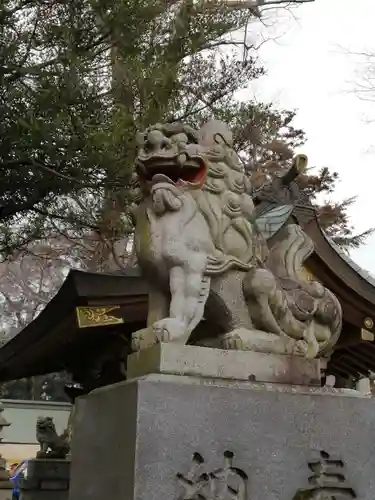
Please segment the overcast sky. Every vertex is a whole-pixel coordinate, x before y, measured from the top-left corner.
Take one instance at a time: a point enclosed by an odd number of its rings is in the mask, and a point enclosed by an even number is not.
[[[368,120],[375,117],[375,105],[361,101],[350,90],[359,70],[358,59],[344,51],[362,51],[366,49],[375,49],[374,21],[375,17],[375,0],[318,0],[292,11],[296,19],[279,12],[277,28],[262,29],[263,35],[284,35],[261,46],[260,56],[268,71],[267,76],[259,80],[251,88],[258,100],[271,100],[282,107],[298,110],[295,124],[306,131],[309,140],[302,150],[309,156],[310,165],[325,166],[338,172],[341,178],[336,194],[337,199],[358,195],[358,202],[349,210],[356,231],[361,231],[375,225],[375,125],[371,125]],[[363,248],[352,252],[351,256],[360,265],[375,274],[375,234]]]

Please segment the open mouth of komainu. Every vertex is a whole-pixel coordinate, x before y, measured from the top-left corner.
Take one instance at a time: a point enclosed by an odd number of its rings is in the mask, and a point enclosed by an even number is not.
[[[141,180],[147,183],[153,183],[155,179],[162,178],[157,175],[159,174],[166,177],[174,184],[178,186],[190,185],[192,187],[198,187],[203,184],[206,174],[206,165],[203,159],[199,156],[191,157],[184,153],[181,153],[175,156],[167,158],[162,156],[151,156],[148,158],[138,158],[137,165],[137,171]]]

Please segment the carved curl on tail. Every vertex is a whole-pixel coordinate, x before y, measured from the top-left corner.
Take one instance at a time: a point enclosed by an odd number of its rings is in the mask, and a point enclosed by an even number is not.
[[[319,355],[326,355],[338,341],[342,326],[342,311],[341,304],[333,293],[317,281],[307,279],[304,264],[314,249],[313,241],[298,225],[289,224],[280,233],[280,241],[274,245],[270,254],[267,265],[280,280],[288,298],[289,306],[295,318],[301,321],[309,321],[313,315],[319,343]],[[328,330],[330,335],[319,334],[319,330]],[[313,308],[305,307],[308,303],[313,304]],[[328,338],[323,339],[324,335]]]
[[[336,297],[320,283],[304,279],[303,264],[313,250],[313,244],[311,240],[302,230],[299,226],[291,224],[285,227],[281,232],[279,241],[271,249],[269,258],[264,268],[256,269],[249,272],[244,281],[244,293],[247,299],[249,310],[255,325],[260,328],[282,336],[287,336],[305,344],[306,348],[305,355],[309,357],[326,354],[337,342],[341,330],[342,320],[342,313],[340,304]]]

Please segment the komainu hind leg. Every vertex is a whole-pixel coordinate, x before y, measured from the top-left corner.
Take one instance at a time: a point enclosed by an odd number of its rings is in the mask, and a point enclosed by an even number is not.
[[[295,353],[296,345],[296,341],[286,336],[280,336],[276,334],[272,334],[259,330],[251,330],[244,328],[237,328],[220,337],[220,343],[222,348],[230,350],[246,350],[274,354],[291,354]]]
[[[296,340],[284,334],[279,335],[259,330],[251,330],[244,328],[237,328],[223,335],[219,339],[221,348],[231,350],[247,350],[271,354],[295,355],[309,358],[313,358],[317,355],[317,350],[308,339]],[[316,342],[313,343],[317,346]]]
[[[223,302],[208,303],[208,310],[211,321],[219,320],[225,332],[216,337],[199,340],[199,345],[230,350],[248,350],[273,354],[293,354],[303,356],[314,356],[316,352],[316,345],[315,338],[307,323],[296,329],[294,337],[286,334],[277,322],[281,315],[283,318],[288,311],[288,304],[283,291],[279,290],[275,279],[268,270],[252,270],[246,273],[231,273],[219,282],[213,282],[211,287],[213,293],[210,298],[211,302],[216,294]],[[273,308],[279,313],[275,317],[271,310],[271,300]],[[221,314],[225,309],[227,322]]]

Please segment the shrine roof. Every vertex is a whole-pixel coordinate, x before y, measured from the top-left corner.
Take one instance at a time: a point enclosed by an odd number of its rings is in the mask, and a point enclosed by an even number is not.
[[[347,252],[342,249],[331,240],[328,238],[326,238],[328,242],[332,247],[340,256],[352,269],[372,286],[375,287],[375,277],[371,273],[360,266],[352,259],[350,257]]]
[[[311,218],[303,227],[304,231],[310,236],[314,243],[315,250],[308,263],[309,267],[314,269],[317,278],[336,294],[340,295],[340,292],[350,293],[353,298],[357,297],[361,302],[360,310],[365,314],[363,320],[368,317],[372,317],[375,313],[374,307],[375,303],[375,278],[367,271],[362,268],[353,261],[346,252],[339,247],[326,236],[320,227],[316,218]]]
[[[72,269],[61,287],[37,318],[33,321],[12,339],[0,348],[0,381],[9,380],[70,369],[72,364],[78,364],[107,336],[116,328],[121,327],[127,334],[127,327],[132,328],[143,322],[147,312],[147,300],[148,286],[140,277],[138,268],[130,268],[123,272],[110,274],[86,272]],[[99,321],[94,317],[91,324],[82,324],[85,320],[85,312],[110,314],[113,322]]]

